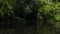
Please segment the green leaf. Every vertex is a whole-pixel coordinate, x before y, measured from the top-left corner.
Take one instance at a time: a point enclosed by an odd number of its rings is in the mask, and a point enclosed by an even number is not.
[[[55,16],[56,20],[60,20],[60,14],[56,14]]]

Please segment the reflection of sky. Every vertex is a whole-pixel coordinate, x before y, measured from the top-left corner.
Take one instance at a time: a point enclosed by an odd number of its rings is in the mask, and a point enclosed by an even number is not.
[[[26,9],[29,9],[28,5],[27,7],[26,5]]]
[[[26,6],[25,11],[26,12],[28,13],[31,12],[31,8],[28,6]]]

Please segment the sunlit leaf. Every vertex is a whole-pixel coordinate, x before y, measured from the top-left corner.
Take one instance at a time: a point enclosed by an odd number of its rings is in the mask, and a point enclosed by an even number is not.
[[[55,17],[57,20],[60,20],[60,14],[56,14]]]

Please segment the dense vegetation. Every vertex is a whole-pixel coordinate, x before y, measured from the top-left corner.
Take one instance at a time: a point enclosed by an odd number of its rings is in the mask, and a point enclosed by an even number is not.
[[[0,33],[2,34],[7,33],[5,34],[60,34],[60,0],[0,0],[0,26],[1,32]],[[5,31],[6,31],[7,32],[5,32]],[[4,32],[4,33],[3,33],[3,32]]]

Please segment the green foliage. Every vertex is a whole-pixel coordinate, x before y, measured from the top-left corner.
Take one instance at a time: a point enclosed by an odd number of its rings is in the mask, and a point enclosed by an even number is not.
[[[46,20],[47,23],[51,25],[50,26],[57,28],[57,29],[60,28],[59,26],[60,26],[59,22],[60,24],[60,2],[54,2],[56,3],[50,2],[53,0],[48,1],[50,0],[46,1],[48,0],[43,1],[45,0],[40,0],[41,3],[42,1],[43,6],[41,6],[41,7],[38,11],[40,12],[37,14],[41,14],[39,15],[40,17],[42,16],[44,20]],[[43,20],[41,18],[39,19]],[[43,23],[43,22],[42,21],[42,23]]]
[[[55,26],[57,29],[60,28],[60,22],[57,22],[55,25]]]
[[[42,25],[43,25],[43,23],[45,23],[46,22],[49,26],[48,27],[50,27],[50,28],[56,28],[57,29],[60,28],[60,3],[59,0],[55,0],[55,1],[54,0],[36,0],[36,1],[33,1],[29,3],[25,2],[26,0],[23,1],[21,0],[21,1],[19,1],[17,4],[15,3],[16,0],[0,0],[0,17],[5,17],[6,12],[10,18],[11,16],[15,16],[14,18],[16,19],[16,21],[22,24],[23,23],[24,25],[26,22],[25,22],[25,19],[27,15],[25,14],[34,13],[37,16],[37,19],[38,19],[39,23],[37,22],[38,23],[38,26],[37,27],[39,28],[39,32],[42,32],[43,34],[49,34],[52,30],[51,31],[48,31],[49,30],[49,28],[46,29],[47,26],[46,27],[43,27]],[[21,18],[23,16],[19,17],[19,16],[15,16],[14,9],[15,9],[16,13],[18,14],[19,12],[21,12],[21,14],[23,14],[24,16],[23,18]],[[44,29],[43,28],[45,28],[45,30],[47,30],[47,32],[43,33],[44,32]],[[43,30],[41,30],[41,26]],[[39,23],[42,23],[41,25]],[[16,9],[18,9],[17,11]],[[5,5],[7,5],[5,6]],[[16,5],[18,5],[16,6]],[[15,8],[15,7],[17,7]],[[19,10],[21,10],[19,11]],[[47,32],[49,32],[47,33]],[[6,8],[6,9],[5,8]],[[7,16],[6,16],[7,17]],[[40,19],[40,20],[39,20]],[[45,24],[46,25],[46,24]],[[48,30],[47,30],[48,29]],[[41,30],[41,31],[40,30]]]
[[[60,14],[56,14],[55,16],[57,20],[60,20]]]

